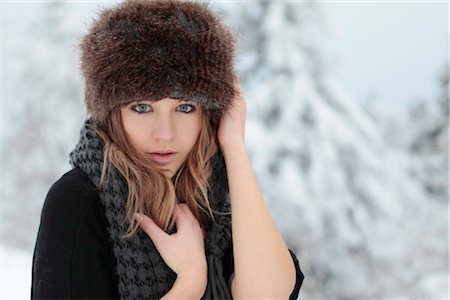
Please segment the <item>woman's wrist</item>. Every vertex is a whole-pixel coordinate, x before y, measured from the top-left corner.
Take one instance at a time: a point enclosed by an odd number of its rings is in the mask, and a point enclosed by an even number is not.
[[[245,148],[245,144],[243,140],[237,139],[236,140],[230,141],[225,143],[225,142],[220,144],[220,147],[224,155],[231,153],[235,153],[237,151],[246,151]]]

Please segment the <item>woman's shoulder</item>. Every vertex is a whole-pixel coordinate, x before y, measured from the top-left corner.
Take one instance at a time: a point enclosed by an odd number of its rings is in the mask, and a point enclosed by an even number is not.
[[[83,193],[83,195],[87,195],[94,196],[98,195],[95,185],[91,181],[86,174],[79,168],[74,168],[62,175],[51,187],[49,191],[49,195],[58,195],[78,194]]]
[[[33,257],[32,286],[32,299],[55,298],[112,298],[112,293],[116,290],[117,280],[113,274],[115,262],[111,246],[108,239],[107,228],[107,222],[103,206],[94,184],[89,180],[88,176],[79,169],[72,169],[60,177],[51,187],[44,201]]]
[[[101,206],[100,198],[95,186],[84,172],[78,168],[74,168],[63,175],[51,186],[44,201],[41,218],[48,221],[67,224],[68,228],[80,222],[86,215],[99,213]]]
[[[105,211],[95,186],[89,179],[87,175],[80,169],[72,169],[63,175],[52,185],[44,201],[41,213],[41,218],[38,233],[37,246],[41,248],[56,244],[68,249],[75,249],[89,245],[93,247],[94,239],[99,247],[105,247],[107,244],[107,220],[105,215]]]

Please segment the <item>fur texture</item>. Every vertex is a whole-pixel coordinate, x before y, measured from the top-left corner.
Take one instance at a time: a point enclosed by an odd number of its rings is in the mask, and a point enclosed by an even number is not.
[[[131,103],[138,100],[159,100],[167,97],[194,101],[204,107],[213,125],[218,125],[221,115],[230,105],[235,93],[233,85],[233,66],[235,58],[235,48],[236,40],[231,31],[208,7],[206,3],[192,2],[177,0],[127,0],[114,7],[104,9],[80,42],[81,58],[81,70],[85,80],[85,101],[87,110],[98,124],[103,124],[111,111],[117,106]]]

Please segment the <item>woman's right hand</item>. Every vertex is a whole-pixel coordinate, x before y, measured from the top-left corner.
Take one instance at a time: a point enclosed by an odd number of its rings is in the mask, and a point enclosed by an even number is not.
[[[176,204],[174,216],[177,232],[171,235],[165,232],[150,218],[143,214],[138,214],[141,218],[139,222],[140,228],[150,237],[161,256],[169,267],[177,274],[177,282],[193,291],[201,292],[205,290],[207,285],[207,265],[204,244],[204,233],[197,220],[192,213],[187,204]]]

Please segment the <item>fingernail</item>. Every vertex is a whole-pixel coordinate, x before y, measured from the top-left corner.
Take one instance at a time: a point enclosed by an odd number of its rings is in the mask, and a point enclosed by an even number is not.
[[[137,222],[141,222],[142,220],[142,215],[139,213],[135,213],[135,215]]]

